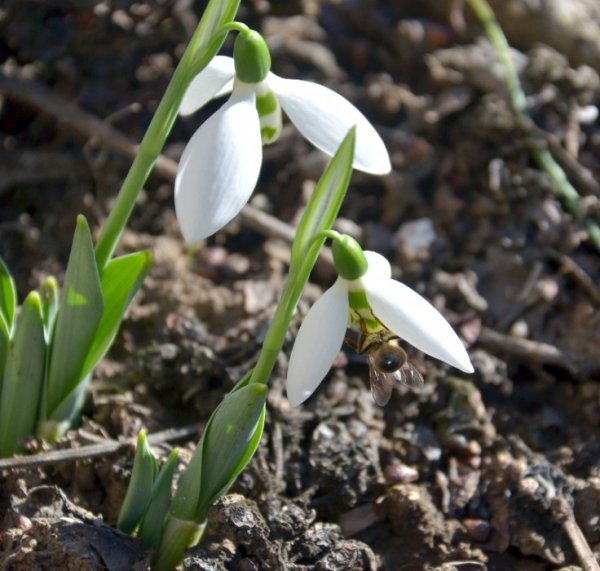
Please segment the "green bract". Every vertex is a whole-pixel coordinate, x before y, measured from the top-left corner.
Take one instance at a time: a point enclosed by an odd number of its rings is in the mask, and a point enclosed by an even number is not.
[[[246,83],[259,83],[265,79],[271,67],[271,56],[267,45],[264,39],[257,31],[250,30],[240,32],[235,41],[233,54],[234,58],[236,76],[242,81]]]
[[[356,280],[366,274],[368,267],[368,262],[361,247],[355,239],[347,235],[341,235],[334,238],[332,242],[332,251],[335,269],[339,276],[347,280]]]
[[[250,383],[247,375],[225,398],[210,417],[201,439],[187,468],[180,478],[167,520],[160,548],[153,566],[154,570],[168,570],[173,568],[181,561],[185,549],[197,543],[203,531],[209,509],[214,502],[227,491],[252,457],[260,441],[264,426],[267,388],[264,384]]]
[[[179,482],[171,511],[172,515],[178,519],[195,521],[200,523],[205,520],[209,508],[215,500],[227,491],[252,456],[260,438],[264,421],[264,405],[268,389],[264,384],[250,383],[228,394],[211,416],[191,461]]]

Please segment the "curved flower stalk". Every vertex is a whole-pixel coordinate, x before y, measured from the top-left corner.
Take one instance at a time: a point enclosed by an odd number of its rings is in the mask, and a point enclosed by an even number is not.
[[[262,145],[276,141],[281,131],[283,110],[298,129],[311,143],[332,157],[351,127],[356,126],[356,145],[353,167],[372,174],[387,174],[391,169],[389,156],[382,140],[368,120],[348,101],[328,88],[306,81],[284,79],[270,72],[270,56],[264,39],[255,32],[246,29],[237,38],[234,47],[234,58],[218,56],[192,81],[183,100],[179,113],[186,115],[194,112],[214,98],[231,92],[230,100],[197,130],[186,147],[181,159],[175,185],[175,204],[177,217],[186,241],[195,242],[213,234],[236,216],[247,202],[256,185],[262,161]]]
[[[344,340],[346,329],[351,324],[359,327],[363,335],[377,335],[385,333],[384,339],[401,338],[418,349],[467,373],[473,373],[473,367],[462,343],[450,325],[437,309],[411,288],[391,278],[391,268],[389,263],[382,255],[368,251],[363,252],[355,241],[346,235],[335,238],[332,247],[336,269],[339,277],[332,287],[323,294],[309,311],[300,328],[290,357],[287,380],[287,397],[294,406],[301,404],[314,392],[329,370]],[[379,404],[386,404],[389,394],[379,402],[372,383],[372,391]]]

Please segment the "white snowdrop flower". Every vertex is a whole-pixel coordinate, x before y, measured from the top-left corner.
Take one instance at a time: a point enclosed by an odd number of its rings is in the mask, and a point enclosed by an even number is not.
[[[282,123],[282,109],[302,134],[316,147],[332,157],[350,129],[356,125],[356,144],[353,168],[374,174],[387,174],[391,169],[389,156],[382,140],[368,120],[348,101],[328,88],[306,81],[284,79],[270,72],[270,56],[264,40],[257,32],[247,31],[239,34],[234,45],[234,57],[216,56],[204,70],[194,78],[186,92],[179,111],[183,116],[192,113],[214,98],[232,92],[229,100],[197,130],[188,143],[181,158],[175,185],[175,204],[177,217],[186,241],[196,242],[216,232],[236,216],[247,202],[257,182],[262,160],[262,144],[273,143],[280,135]]]
[[[422,385],[422,376],[410,363],[397,341],[404,340],[425,353],[468,373],[474,370],[464,346],[450,325],[438,310],[419,294],[404,284],[391,278],[391,265],[382,255],[368,251],[362,252],[356,241],[348,236],[341,236],[332,243],[335,264],[339,277],[332,287],[321,296],[309,311],[300,328],[290,356],[287,379],[287,395],[292,405],[297,406],[307,399],[316,389],[328,372],[344,340],[347,327],[355,324],[361,333],[355,348],[369,359],[371,390],[377,404],[384,405],[389,399],[396,381],[415,386]]]

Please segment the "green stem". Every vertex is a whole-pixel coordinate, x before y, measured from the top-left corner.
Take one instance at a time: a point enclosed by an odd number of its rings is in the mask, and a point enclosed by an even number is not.
[[[257,362],[249,382],[267,383],[275,366],[279,353],[282,349],[286,334],[305,286],[318,256],[320,250],[328,236],[328,231],[323,231],[313,237],[312,243],[305,258],[298,268],[293,262],[290,266],[289,276],[266,336]]]
[[[201,22],[197,29],[175,71],[164,95],[140,144],[138,152],[117,196],[115,203],[102,229],[95,248],[97,266],[101,272],[111,258],[134,207],[138,197],[162,149],[176,119],[180,105],[190,81],[200,70],[204,68],[219,48],[230,29],[245,29],[245,25],[232,22],[224,25],[213,34],[200,55],[204,30]]]
[[[111,258],[140,193],[162,149],[174,122],[182,99],[190,79],[189,74],[191,52],[191,44],[177,67],[165,94],[152,120],[140,145],[139,150],[129,171],[98,239],[95,249],[98,268],[101,272]]]
[[[519,78],[510,56],[509,45],[502,29],[496,19],[494,13],[486,0],[467,0],[471,8],[481,23],[490,42],[496,51],[504,70],[504,77],[509,97],[510,103],[514,113],[522,117],[529,118],[526,106],[526,97],[521,85]],[[556,193],[562,200],[565,208],[575,219],[582,220],[595,247],[600,251],[600,228],[596,221],[586,216],[580,202],[580,196],[576,188],[571,184],[562,168],[556,161],[550,152],[546,150],[535,149],[532,154],[535,161],[551,178]]]
[[[330,228],[338,214],[350,180],[355,144],[355,128],[352,128],[341,144],[319,181],[311,197],[297,229],[293,245],[288,279],[266,336],[256,365],[252,372],[249,382],[267,383],[276,364],[278,355],[283,345],[287,331],[307,281],[326,238],[339,239],[339,234]]]
[[[519,78],[510,55],[510,47],[501,27],[498,23],[492,10],[486,0],[467,0],[471,8],[479,20],[490,42],[496,51],[504,70],[504,76],[508,93],[512,107],[518,113],[525,112],[526,106],[526,97],[521,87]]]
[[[236,31],[241,33],[242,32],[247,32],[251,29],[245,24],[241,22],[234,21],[224,25],[220,30],[222,32]]]
[[[151,565],[152,571],[172,571],[182,561],[185,550],[189,547],[197,544],[204,532],[207,523],[199,524],[193,521],[180,520],[169,516],[163,535],[160,547]]]

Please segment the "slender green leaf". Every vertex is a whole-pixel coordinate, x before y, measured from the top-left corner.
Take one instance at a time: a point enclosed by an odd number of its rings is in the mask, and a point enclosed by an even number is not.
[[[102,272],[101,285],[104,302],[104,310],[84,360],[79,376],[80,379],[89,374],[107,352],[115,338],[123,316],[129,304],[145,278],[153,261],[149,252],[139,252],[111,260]]]
[[[91,378],[91,374],[81,379],[75,387],[53,410],[49,416],[39,421],[36,430],[36,435],[50,443],[54,443],[66,433],[70,427],[78,421],[85,399],[87,387]]]
[[[51,417],[54,410],[75,388],[82,379],[81,373],[82,367],[102,316],[104,306],[100,280],[97,269],[91,235],[87,222],[83,216],[79,215],[70,255],[52,342],[44,405],[44,419]]]
[[[150,502],[140,524],[139,533],[142,548],[146,550],[159,548],[165,519],[171,503],[172,493],[172,484],[174,473],[178,460],[178,449],[173,449],[157,476],[153,488]]]
[[[321,177],[310,199],[299,223],[292,249],[292,262],[300,263],[307,254],[307,249],[313,237],[319,233],[330,228],[335,220],[345,196],[351,178],[355,144],[355,128],[351,128]],[[318,247],[319,250],[324,240],[323,239]]]
[[[211,0],[205,10],[195,33],[190,42],[190,47],[192,58],[192,62],[196,64],[198,71],[211,60],[220,48],[227,34],[225,33],[215,36],[219,29],[232,21],[235,17],[239,8],[240,0]]]
[[[0,257],[0,316],[4,318],[9,331],[11,332],[17,303],[17,295],[14,281],[7,267]]]
[[[42,303],[44,325],[47,343],[50,344],[56,317],[58,311],[59,297],[59,291],[57,282],[55,278],[51,276],[44,280],[40,288],[40,292]]]
[[[1,403],[2,388],[5,365],[9,347],[10,339],[10,333],[7,325],[2,315],[0,315],[0,401]]]
[[[2,395],[0,401],[0,456],[13,454],[18,448],[20,439],[33,433],[38,413],[44,373],[46,349],[43,322],[42,305],[39,293],[34,291],[27,296],[16,321],[14,337],[9,346],[2,385]]]
[[[119,516],[117,526],[122,532],[130,534],[135,531],[149,504],[156,475],[156,461],[147,443],[146,431],[142,430],[138,435],[136,453],[130,481]]]
[[[200,496],[202,473],[204,440],[211,423],[219,407],[217,407],[209,419],[203,433],[185,470],[180,477],[178,481],[175,495],[171,506],[170,513],[173,518],[179,521],[196,521],[196,509]]]

